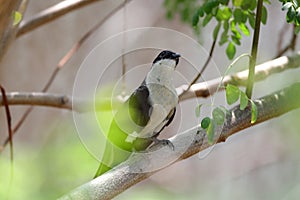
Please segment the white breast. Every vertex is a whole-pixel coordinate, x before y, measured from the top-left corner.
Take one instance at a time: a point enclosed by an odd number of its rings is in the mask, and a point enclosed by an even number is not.
[[[172,109],[177,105],[178,101],[178,97],[174,86],[172,80],[174,72],[175,63],[173,60],[174,67],[170,67],[163,64],[162,62],[157,65],[152,67],[145,80],[147,86],[149,90],[150,101],[153,108],[151,113],[150,120],[143,130],[139,133],[139,137],[149,137],[153,136],[153,132],[161,127],[167,117]]]

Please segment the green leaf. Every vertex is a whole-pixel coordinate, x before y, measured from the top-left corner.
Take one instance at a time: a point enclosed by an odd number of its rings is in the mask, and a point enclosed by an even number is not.
[[[229,2],[229,0],[219,0],[220,3],[224,5],[227,5]]]
[[[254,0],[243,0],[241,7],[243,10],[249,10],[247,9],[251,10],[254,10],[256,7],[256,1]]]
[[[262,9],[262,13],[261,22],[265,25],[267,22],[267,9],[264,5]]]
[[[251,122],[252,124],[256,122],[258,113],[256,104],[252,101],[251,102]]]
[[[241,90],[240,95],[240,110],[243,110],[247,107],[248,103],[248,99],[247,95],[243,92]]]
[[[294,31],[296,35],[297,34],[300,32],[300,26],[296,26]]]
[[[208,15],[209,13],[210,15],[213,9],[214,8],[218,6],[219,4],[218,0],[211,0],[209,1],[203,5],[204,12]]]
[[[223,125],[225,120],[225,112],[220,108],[218,107],[214,109],[212,113],[213,119],[216,123],[218,125]]]
[[[296,15],[295,19],[298,26],[300,25],[300,7],[298,7],[296,11]]]
[[[195,109],[195,113],[196,117],[200,117],[201,112],[201,108],[203,105],[204,104],[199,104]]]
[[[216,40],[218,36],[221,25],[220,21],[215,28],[213,32],[213,40]]]
[[[226,6],[223,6],[219,7],[219,8],[216,15],[216,19],[219,21],[225,21],[229,20],[232,15],[232,13],[231,8],[230,8]]]
[[[234,18],[235,22],[240,23],[245,23],[247,20],[247,15],[245,15],[245,14],[240,8],[236,8],[233,13]]]
[[[240,39],[239,39],[234,35],[232,35],[231,38],[234,43],[238,45],[241,45]]]
[[[243,0],[233,0],[233,5],[237,7],[241,6],[243,2]]]
[[[250,34],[250,32],[248,28],[244,23],[239,23],[241,24],[238,24],[239,29],[243,32],[244,35],[249,36]]]
[[[254,29],[255,27],[255,17],[252,13],[251,15],[248,15],[248,18],[250,26]]]
[[[198,9],[194,14],[192,20],[192,24],[193,26],[197,26],[199,22],[199,17],[203,17],[204,15],[203,7],[199,7]]]
[[[197,14],[193,15],[192,22],[192,26],[194,27],[198,25],[199,19],[199,15],[196,13]]]
[[[290,8],[287,13],[286,18],[286,20],[289,24],[290,23],[295,20],[294,19],[294,18],[296,14],[294,7],[290,7]]]
[[[208,143],[211,145],[213,144],[215,131],[215,124],[213,120],[212,120],[207,129],[206,130],[207,135],[208,139]]]
[[[229,84],[226,87],[226,99],[228,104],[230,105],[238,101],[240,94],[240,89],[236,86]]]
[[[282,10],[286,10],[290,9],[293,5],[293,3],[289,2],[285,3],[282,7]]]
[[[228,32],[229,28],[229,22],[228,21],[224,21],[223,23],[223,27],[224,31]]]
[[[227,45],[226,52],[227,56],[231,61],[234,57],[236,52],[236,48],[233,42],[229,42],[228,47]]]
[[[224,30],[221,36],[221,38],[219,42],[220,47],[221,46],[227,42],[228,42],[228,32]]]
[[[13,21],[14,19],[13,23],[13,27],[14,26],[18,24],[19,24],[22,19],[22,14],[20,12],[16,11],[15,10],[14,15]]]
[[[203,129],[207,129],[209,126],[211,122],[211,119],[208,117],[204,117],[206,118],[203,118],[201,122],[201,126]]]
[[[202,25],[205,26],[207,25],[212,18],[213,16],[210,14],[208,14],[208,16],[207,14],[203,20]]]

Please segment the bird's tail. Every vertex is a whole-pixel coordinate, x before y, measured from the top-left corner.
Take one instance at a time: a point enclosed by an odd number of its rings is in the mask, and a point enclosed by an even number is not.
[[[101,162],[97,171],[93,179],[94,179],[99,176],[103,174],[111,169],[112,168],[108,166],[102,162]]]

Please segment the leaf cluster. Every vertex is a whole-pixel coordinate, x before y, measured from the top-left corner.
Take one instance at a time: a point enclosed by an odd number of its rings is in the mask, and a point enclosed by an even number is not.
[[[239,101],[240,105],[240,110],[242,110],[246,109],[248,104],[251,109],[251,123],[255,123],[256,122],[258,113],[256,104],[250,99],[249,99],[245,93],[236,86],[229,84],[226,87],[226,100],[229,106]],[[213,143],[215,134],[215,130],[217,126],[222,126],[225,122],[225,118],[226,116],[229,112],[226,108],[222,106],[217,106],[219,107],[214,108],[212,112],[212,117],[204,117],[201,121],[201,127],[206,130],[206,133],[208,138],[208,142],[211,144]],[[200,117],[200,113],[201,107],[204,105],[200,104],[196,108],[195,112],[197,117]]]
[[[220,47],[221,46],[227,43],[226,54],[229,59],[233,59],[236,53],[236,46],[241,45],[242,33],[246,36],[250,36],[250,29],[255,29],[255,9],[258,1],[250,0],[231,0],[233,1],[225,0],[206,0],[197,10],[194,15],[192,23],[194,27],[201,26],[205,27],[212,19],[216,20],[217,24],[214,30],[213,37],[215,41],[217,34],[222,28],[222,33],[219,42]],[[266,25],[267,19],[267,10],[265,6],[263,6],[261,22]],[[263,2],[270,3],[270,2],[266,0]]]
[[[280,0],[278,1],[282,2],[282,9],[283,11],[287,11],[286,16],[286,20],[288,23],[292,23],[294,24],[296,28],[295,27],[295,32],[297,35],[300,31],[300,0]]]

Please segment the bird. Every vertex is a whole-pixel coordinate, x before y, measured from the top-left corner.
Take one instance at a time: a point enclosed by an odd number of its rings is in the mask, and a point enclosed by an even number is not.
[[[174,73],[179,61],[180,55],[169,50],[162,50],[154,60],[150,69],[142,83],[117,110],[112,120],[106,136],[106,143],[99,167],[94,177],[95,178],[103,174],[124,161],[132,154],[132,152],[145,150],[150,146],[157,143],[161,143],[169,145],[173,150],[174,148],[173,144],[168,140],[160,139],[157,138],[161,131],[173,121],[176,111],[176,107],[178,103],[178,96],[173,81]]]

